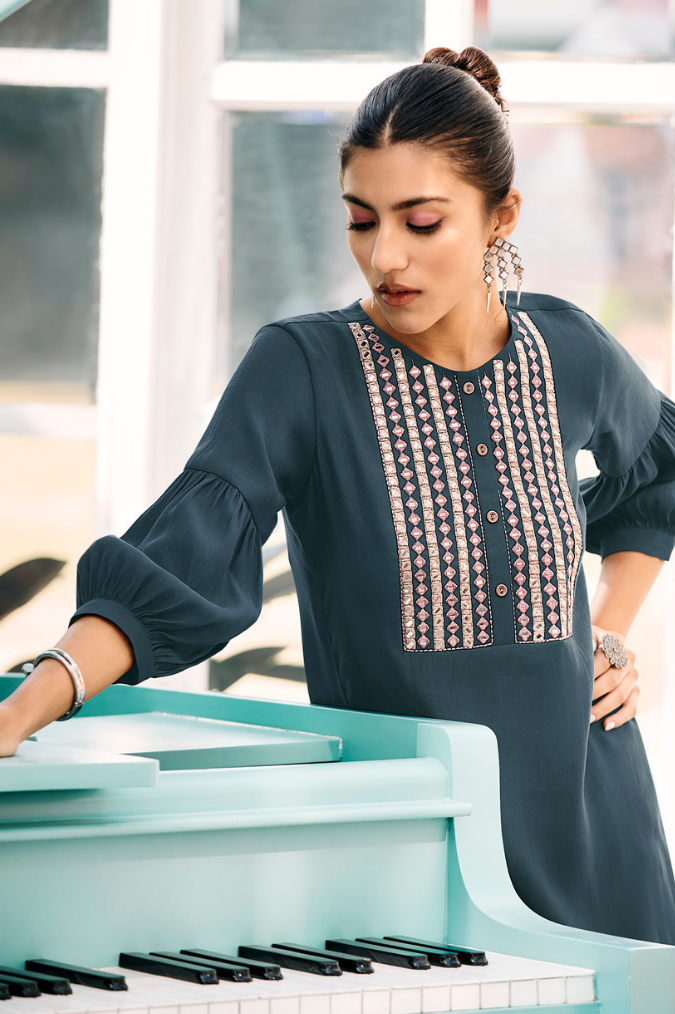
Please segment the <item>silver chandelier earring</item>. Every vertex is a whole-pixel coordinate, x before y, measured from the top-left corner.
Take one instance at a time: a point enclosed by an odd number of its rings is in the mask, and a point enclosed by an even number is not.
[[[493,278],[493,264],[494,244],[485,251],[483,264],[484,278],[487,288],[487,301],[486,312],[489,313]]]
[[[511,266],[516,279],[516,303],[520,307],[520,296],[523,286],[523,265],[520,259],[517,246],[498,236],[493,245],[486,249],[482,258],[483,275],[487,290],[487,312],[490,312],[490,298],[494,279],[493,275],[494,271],[493,260],[497,256],[497,275],[503,292],[502,301],[505,307],[509,290],[509,274],[507,258],[511,258]]]
[[[520,302],[524,273],[518,247],[498,236],[490,249],[497,255],[498,275],[503,292],[503,303],[505,307],[508,290],[508,280],[507,257],[511,259],[511,266],[516,278],[517,306]]]

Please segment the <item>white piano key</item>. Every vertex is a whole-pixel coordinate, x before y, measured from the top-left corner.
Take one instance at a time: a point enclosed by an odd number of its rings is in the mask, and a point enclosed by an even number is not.
[[[410,988],[393,988],[391,994],[391,1014],[421,1014],[422,1010],[422,986]]]
[[[567,1000],[567,1004],[578,1003],[593,1002],[595,999],[594,975],[588,975],[568,976],[566,980]]]
[[[239,1014],[239,1000],[230,1000],[228,1001],[217,1001],[209,1003],[209,1014]],[[167,1014],[168,1008],[153,1008],[153,1014]],[[175,1009],[176,1014],[178,1014],[178,1008]]]
[[[482,982],[480,986],[480,1005],[481,1009],[491,1009],[502,1008],[510,1006],[510,984],[508,980],[499,982]]]
[[[450,993],[450,1011],[474,1011],[480,1009],[480,985],[477,983],[472,984],[471,983],[452,985]]]
[[[449,1010],[450,996],[450,984],[424,986],[422,988],[422,1010],[423,1014],[438,1014]]]
[[[314,994],[300,994],[300,1014],[330,1014],[330,999],[327,993],[318,993]]]
[[[345,992],[339,991],[329,993],[330,999],[330,1014],[362,1014],[362,995],[360,990],[356,991]]]
[[[547,977],[538,979],[538,1001],[539,1005],[554,1004],[562,1004],[566,1003],[566,982],[564,977]]]
[[[536,1006],[538,1002],[538,998],[537,983],[536,979],[525,979],[521,980],[511,980],[511,1006],[515,1007],[524,1006]]]
[[[270,1014],[299,1014],[299,996],[282,996],[270,998]]]
[[[364,987],[362,999],[362,1014],[391,1014],[390,1001],[390,990],[368,986]]]

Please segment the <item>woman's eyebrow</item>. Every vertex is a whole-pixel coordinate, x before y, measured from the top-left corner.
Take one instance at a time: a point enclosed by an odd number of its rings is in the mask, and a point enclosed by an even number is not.
[[[392,211],[399,211],[408,209],[418,205],[433,202],[450,203],[447,197],[436,196],[430,196],[426,197],[416,197],[398,203],[392,206]],[[371,211],[376,210],[353,194],[346,193],[342,195],[343,201],[351,203]]]

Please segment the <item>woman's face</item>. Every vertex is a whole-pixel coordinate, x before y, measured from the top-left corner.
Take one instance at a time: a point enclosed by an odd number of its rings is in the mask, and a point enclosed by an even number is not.
[[[485,314],[485,284],[483,280],[483,253],[495,238],[500,216],[487,222],[482,193],[455,174],[447,155],[414,144],[402,143],[376,149],[358,149],[351,157],[343,177],[344,200],[348,211],[348,242],[352,254],[391,327],[402,334],[416,334],[428,330],[464,300],[479,301]],[[499,227],[499,234],[506,237],[513,229]]]

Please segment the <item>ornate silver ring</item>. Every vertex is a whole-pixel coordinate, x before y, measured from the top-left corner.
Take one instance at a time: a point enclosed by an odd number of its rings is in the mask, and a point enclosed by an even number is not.
[[[625,668],[628,664],[629,659],[627,652],[617,637],[610,633],[606,633],[600,638],[599,645],[609,662],[611,666],[621,669]]]

